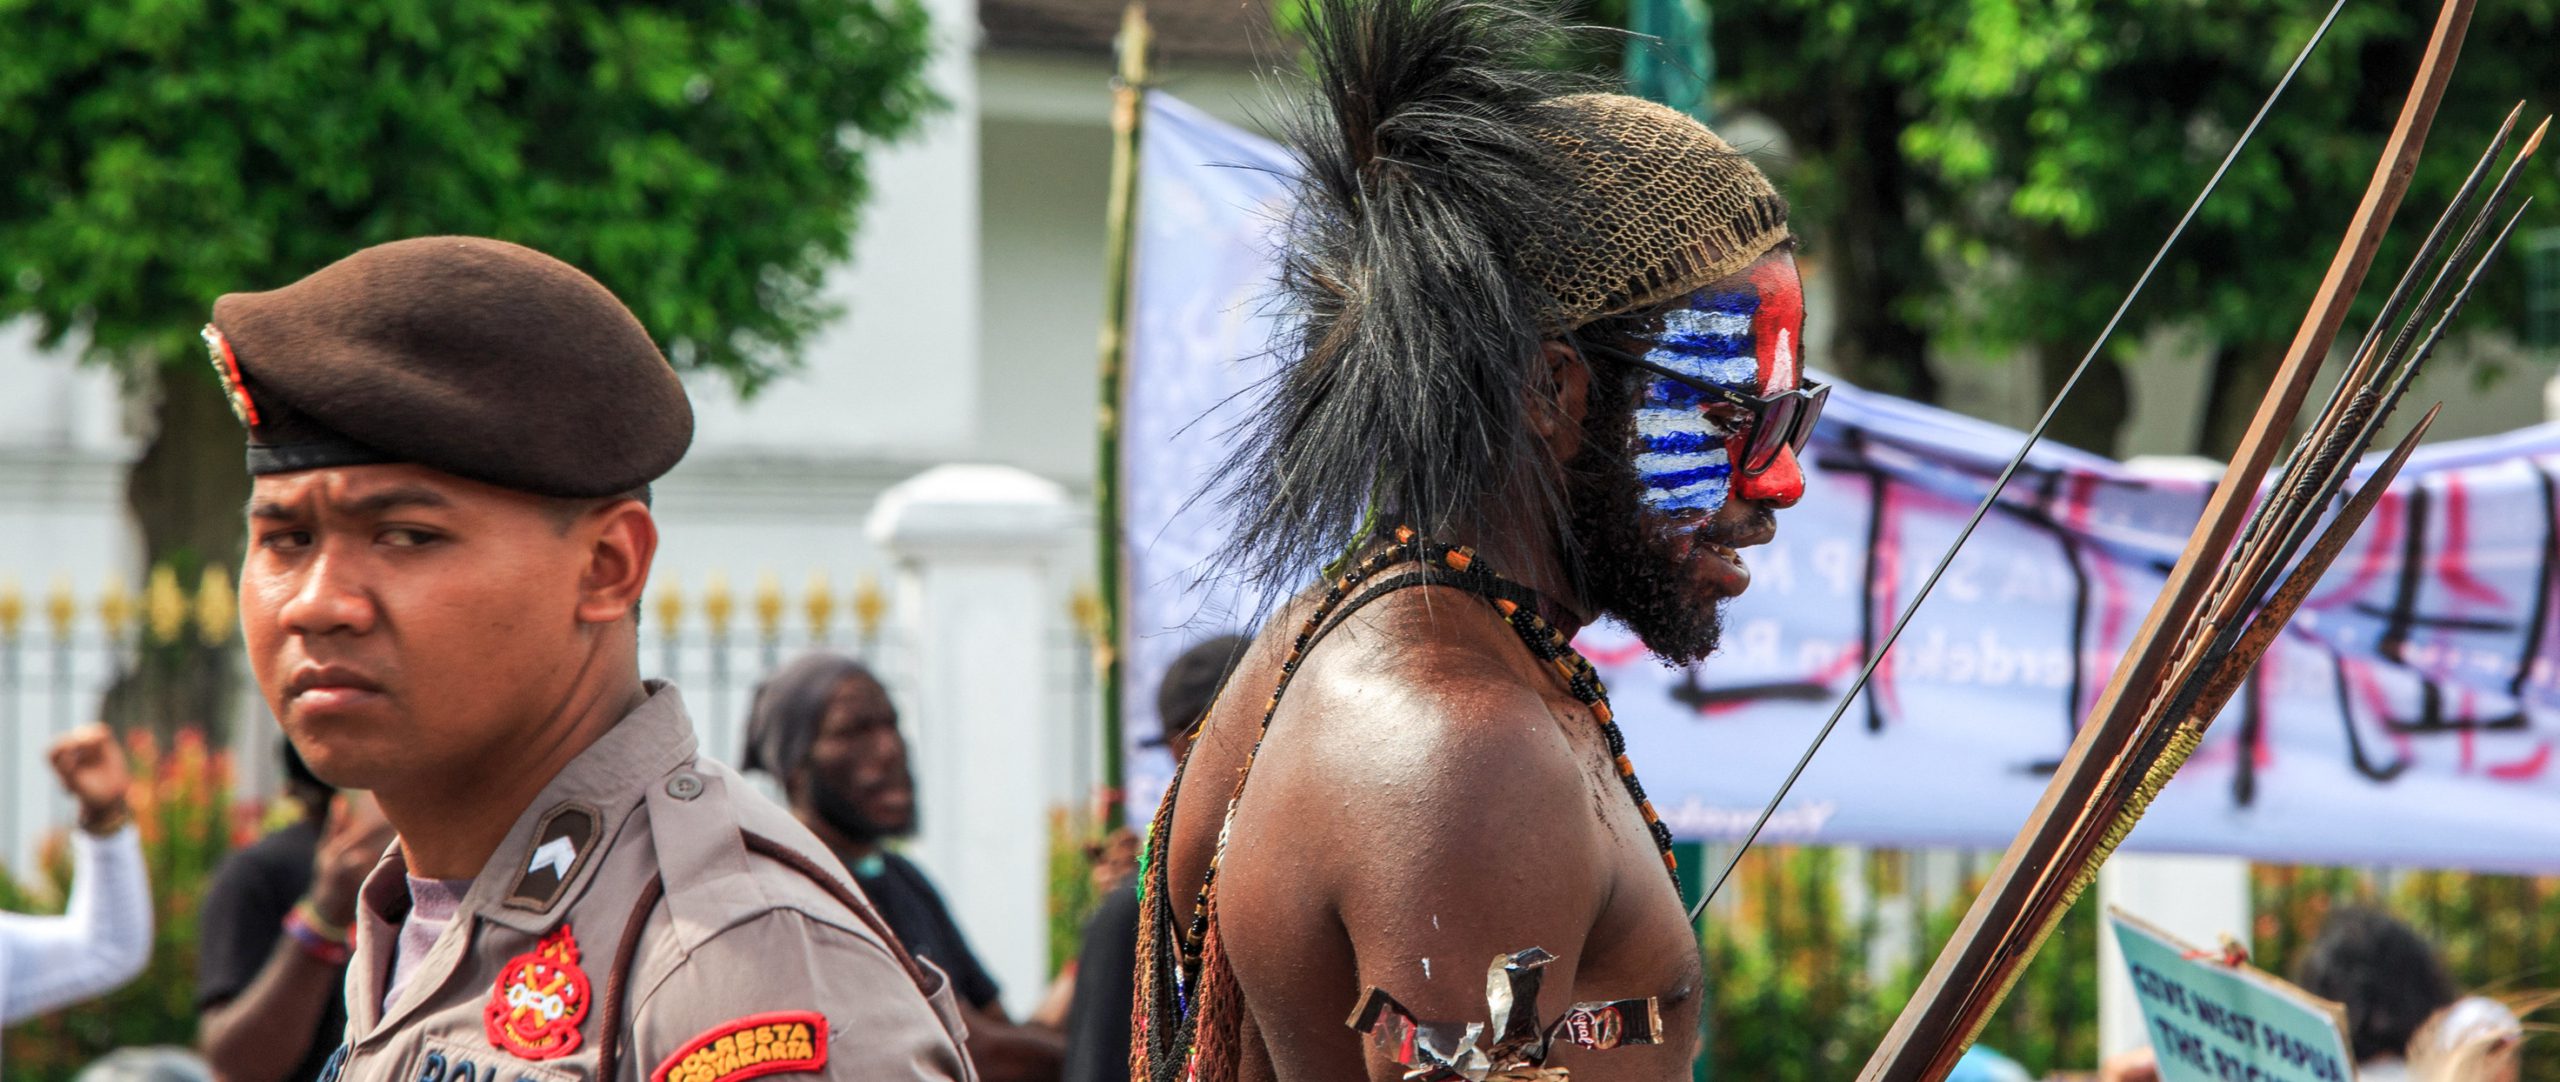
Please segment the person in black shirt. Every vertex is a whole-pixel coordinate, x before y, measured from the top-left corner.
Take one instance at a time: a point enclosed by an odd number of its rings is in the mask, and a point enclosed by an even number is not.
[[[986,1082],[1050,1082],[1057,1078],[1065,1042],[1056,1030],[1010,1022],[1003,1011],[997,984],[978,961],[935,888],[916,865],[882,847],[885,841],[911,836],[916,828],[915,792],[897,712],[882,684],[858,660],[816,651],[787,663],[758,688],[749,722],[742,768],[771,774],[782,785],[793,813],[843,861],[890,929],[912,953],[944,970],[966,1015],[968,1053]]]
[[[327,1059],[343,1038],[347,930],[354,917],[356,888],[392,840],[393,830],[363,794],[333,799],[333,790],[311,773],[288,741],[282,743],[287,799],[301,806],[301,818],[227,857],[218,869],[201,909],[197,995],[199,1052],[224,1082],[304,1082],[320,1077]]]
[[[1061,1082],[1123,1082],[1128,1078],[1139,903],[1135,882],[1122,882],[1107,889],[1083,929],[1073,993],[1066,1024],[1067,1055]],[[1162,734],[1146,743],[1165,747],[1178,764],[1187,752],[1192,735],[1251,640],[1237,633],[1207,639],[1190,647],[1171,664],[1158,687],[1156,699]]]

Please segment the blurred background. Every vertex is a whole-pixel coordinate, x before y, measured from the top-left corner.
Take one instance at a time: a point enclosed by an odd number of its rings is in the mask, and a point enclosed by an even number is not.
[[[152,972],[110,1001],[8,1031],[8,1078],[59,1079],[110,1047],[190,1039],[191,912],[218,855],[271,824],[274,729],[238,658],[230,579],[242,552],[240,435],[195,338],[215,295],[280,286],[367,243],[449,231],[518,240],[587,269],[630,305],[687,375],[701,423],[690,457],[656,489],[665,540],[644,633],[646,667],[685,686],[710,754],[734,756],[753,684],[782,658],[823,643],[872,659],[909,718],[928,824],[916,847],[1023,1013],[1065,957],[1092,896],[1081,847],[1114,821],[1117,729],[1105,690],[1114,651],[1096,556],[1097,346],[1109,293],[1116,0],[664,0],[660,2],[168,0],[80,4],[35,0],[0,22],[0,473],[0,909],[58,906],[68,805],[44,776],[40,748],[93,716],[128,730],[159,797],[145,816],[165,919]],[[1560,48],[1553,63],[1627,77],[1753,152],[1793,200],[1811,303],[1810,360],[1859,385],[2019,428],[2029,423],[2327,7],[2305,0],[2213,5],[2194,1],[1601,0],[1578,15],[1659,38]],[[2359,193],[2435,12],[2410,0],[2352,2],[2061,417],[2054,438],[2106,456],[2224,456],[2239,436]],[[1853,1070],[1989,864],[1988,854],[1804,848],[1758,855],[1707,940],[1717,976],[1709,1074],[1834,1079]],[[2337,898],[2392,904],[2438,938],[2465,983],[2547,984],[2560,955],[2560,880],[2407,869],[2249,869],[2258,950],[2277,969]],[[2543,422],[2560,337],[2560,217],[2536,210],[2418,394],[2448,402],[2436,438],[2488,435]],[[1267,132],[1292,13],[1237,0],[1153,0],[1147,82],[1231,124]],[[2476,148],[2517,100],[2560,102],[2559,1],[2482,3],[2433,141]],[[2083,905],[1988,1038],[2041,1073],[2096,1063],[2096,922]],[[2451,148],[2425,160],[2403,220],[2434,214],[2470,162]],[[1001,786],[980,768],[1003,726],[1039,734]],[[2524,183],[2548,207],[2560,180],[2542,165]],[[991,829],[1015,840],[991,854],[960,844]],[[2406,256],[2407,228],[2377,261],[2378,279]]]

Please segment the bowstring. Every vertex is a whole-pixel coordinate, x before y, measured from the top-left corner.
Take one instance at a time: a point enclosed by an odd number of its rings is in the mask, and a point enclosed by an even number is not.
[[[2344,8],[2348,0],[2336,0],[2328,12],[2145,268],[1998,476],[1951,546],[1946,550],[1788,774],[1716,878],[1689,911],[1688,920],[1694,925],[1710,901],[1728,880],[1820,748],[1855,701],[1969,537],[1991,509],[2057,415],[2063,402],[2090,368],[2177,240],[2181,237]]]

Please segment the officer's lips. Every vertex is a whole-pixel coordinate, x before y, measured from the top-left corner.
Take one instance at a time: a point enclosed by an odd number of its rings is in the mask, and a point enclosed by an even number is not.
[[[382,685],[359,672],[343,666],[307,664],[295,669],[285,688],[285,699],[288,704],[307,711],[325,711],[355,706],[379,697],[385,692]]]

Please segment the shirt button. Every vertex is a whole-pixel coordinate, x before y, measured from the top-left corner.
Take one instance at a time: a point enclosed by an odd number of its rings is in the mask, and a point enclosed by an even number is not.
[[[679,800],[690,800],[696,798],[703,791],[703,783],[698,776],[690,772],[680,772],[669,778],[664,789],[672,797]]]

